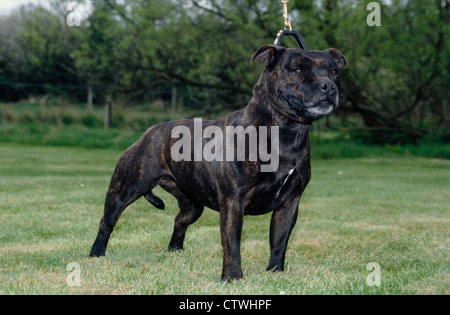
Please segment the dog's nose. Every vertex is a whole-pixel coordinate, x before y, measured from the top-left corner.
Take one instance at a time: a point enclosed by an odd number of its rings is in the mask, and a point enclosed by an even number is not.
[[[337,87],[333,82],[329,81],[322,81],[320,84],[321,90],[322,90],[324,94],[331,95],[335,93],[337,89]]]

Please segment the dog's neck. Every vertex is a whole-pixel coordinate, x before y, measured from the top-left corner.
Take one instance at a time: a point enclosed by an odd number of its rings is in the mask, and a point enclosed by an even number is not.
[[[304,145],[306,140],[309,144],[309,135],[311,128],[311,122],[301,117],[290,117],[285,115],[279,111],[274,103],[275,101],[271,96],[266,85],[262,83],[260,82],[254,87],[253,96],[245,110],[245,116],[247,121],[257,122],[258,126],[279,126],[280,130],[280,142],[285,144],[285,148],[292,150],[296,150]]]

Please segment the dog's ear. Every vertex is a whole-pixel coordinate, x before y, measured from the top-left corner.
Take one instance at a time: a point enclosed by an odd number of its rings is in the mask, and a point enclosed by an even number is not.
[[[265,45],[260,48],[252,57],[250,63],[253,64],[255,60],[258,60],[262,62],[267,69],[272,70],[276,64],[280,57],[283,52],[284,52],[285,48],[274,45]]]
[[[338,50],[334,48],[330,48],[326,50],[325,50],[333,59],[336,63],[339,68],[343,69],[347,68],[348,64],[347,60],[343,54]]]

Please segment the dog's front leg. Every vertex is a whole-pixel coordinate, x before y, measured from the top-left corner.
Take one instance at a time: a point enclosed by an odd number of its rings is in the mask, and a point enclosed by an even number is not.
[[[270,250],[271,252],[269,265],[267,271],[273,270],[274,271],[284,271],[285,254],[290,235],[294,227],[297,220],[300,195],[274,211],[272,215],[270,230]]]
[[[223,250],[223,264],[222,281],[229,281],[235,279],[240,279],[244,276],[241,267],[241,258],[240,247],[244,213],[242,207],[232,202],[227,202],[220,208],[220,226]]]

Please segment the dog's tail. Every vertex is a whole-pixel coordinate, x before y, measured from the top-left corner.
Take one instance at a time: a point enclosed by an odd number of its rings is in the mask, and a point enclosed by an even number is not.
[[[156,196],[150,191],[145,195],[143,196],[145,197],[147,201],[157,208],[161,210],[165,210],[165,205],[163,201],[158,197]]]

